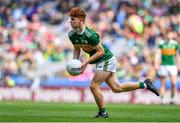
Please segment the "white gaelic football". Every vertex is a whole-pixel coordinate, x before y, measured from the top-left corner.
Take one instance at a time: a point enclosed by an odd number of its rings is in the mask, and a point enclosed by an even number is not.
[[[83,63],[79,60],[77,59],[74,59],[70,60],[67,64],[67,70],[70,75],[76,76],[80,74],[81,74],[81,65]]]

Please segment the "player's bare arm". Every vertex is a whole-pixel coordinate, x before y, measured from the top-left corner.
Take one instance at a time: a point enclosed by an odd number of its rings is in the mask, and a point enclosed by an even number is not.
[[[94,47],[94,48],[97,52],[88,59],[83,62],[82,65],[82,72],[83,72],[87,65],[89,63],[96,60],[104,55],[105,53],[101,43],[100,41],[99,44]]]
[[[179,69],[180,71],[180,59],[179,54],[177,49],[176,53],[176,57],[175,58],[178,71]]]
[[[94,48],[97,52],[88,59],[87,60],[88,63],[96,60],[104,55],[105,53],[103,48],[101,42],[99,42],[98,45],[97,44]]]
[[[156,70],[159,69],[161,62],[161,49],[157,49],[155,56],[155,62],[154,63]]]
[[[80,55],[80,49],[81,51],[80,46],[76,45],[75,46],[74,44],[73,57],[74,59],[78,59]]]

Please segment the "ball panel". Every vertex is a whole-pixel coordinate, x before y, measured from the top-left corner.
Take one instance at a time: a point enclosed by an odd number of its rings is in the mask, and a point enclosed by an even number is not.
[[[76,76],[80,74],[81,74],[81,64],[82,64],[80,60],[76,59],[72,59],[74,60],[70,60],[67,64],[67,70],[70,75]]]

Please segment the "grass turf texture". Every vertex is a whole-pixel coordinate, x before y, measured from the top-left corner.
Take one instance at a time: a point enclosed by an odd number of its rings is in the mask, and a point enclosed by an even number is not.
[[[97,109],[95,104],[73,103],[44,103],[40,102],[36,103],[32,102],[10,101],[1,101],[0,104],[0,122],[34,122],[161,122],[180,122],[180,108],[179,106],[171,105],[146,105],[124,104],[108,104],[106,107],[108,110],[110,117],[111,118],[105,119],[99,119],[91,118],[97,113]]]

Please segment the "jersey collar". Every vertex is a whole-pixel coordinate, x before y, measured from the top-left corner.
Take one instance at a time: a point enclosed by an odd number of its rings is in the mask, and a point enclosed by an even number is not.
[[[82,35],[84,32],[86,27],[84,25],[82,32],[80,32],[80,33],[75,30],[76,33],[80,35]]]

